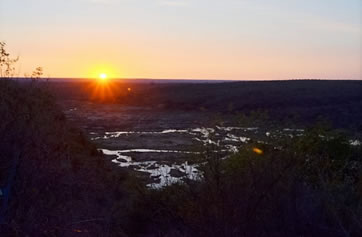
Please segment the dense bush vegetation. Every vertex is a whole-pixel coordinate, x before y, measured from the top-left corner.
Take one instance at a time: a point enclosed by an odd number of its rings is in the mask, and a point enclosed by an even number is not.
[[[161,190],[147,190],[142,193],[132,215],[138,224],[130,232],[139,231],[139,236],[320,236],[362,236],[362,151],[360,146],[354,147],[342,135],[321,129],[313,129],[303,136],[290,140],[278,141],[274,144],[251,144],[243,148],[240,152],[225,160],[214,153],[209,153],[204,168],[204,178],[201,182],[173,185]],[[143,230],[138,226],[144,226]]]
[[[126,198],[126,193],[119,184],[127,176],[120,170],[113,172],[111,162],[107,162],[81,132],[67,123],[64,115],[57,106],[53,98],[42,88],[44,84],[33,82],[19,84],[10,80],[0,80],[0,154],[1,186],[6,185],[16,159],[15,178],[12,182],[10,201],[5,214],[5,222],[0,225],[0,236],[70,236],[84,234],[95,236],[109,235],[114,229],[112,211],[116,207],[116,203]]]

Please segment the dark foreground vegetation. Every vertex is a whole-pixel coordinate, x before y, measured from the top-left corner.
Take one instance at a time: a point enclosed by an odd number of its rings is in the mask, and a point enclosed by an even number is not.
[[[6,218],[0,227],[0,236],[106,236],[111,233],[112,213],[113,206],[124,198],[125,193],[122,186],[117,184],[124,179],[125,174],[119,171],[113,172],[110,164],[98,152],[95,146],[88,141],[79,130],[70,126],[67,122],[64,115],[56,105],[53,98],[42,89],[42,85],[33,82],[20,85],[14,81],[2,80],[0,84],[0,156],[1,188],[11,183],[11,189],[10,200],[7,207],[2,206],[1,218]],[[15,173],[15,177],[11,178],[11,173]],[[3,196],[1,205],[5,201]]]
[[[253,144],[243,148],[241,152],[225,160],[215,154],[207,154],[205,158],[204,179],[199,182],[171,186],[161,190],[149,190],[142,195],[136,209],[131,217],[141,226],[147,226],[152,233],[161,233],[161,236],[340,236],[362,236],[362,215],[361,148],[351,147],[342,135],[316,128],[309,131],[305,136],[288,141],[278,141],[274,144],[261,146]],[[142,230],[137,226],[134,230]],[[255,154],[255,148],[259,149]]]
[[[319,127],[309,130],[302,136],[286,140],[278,140],[271,144],[249,144],[227,160],[208,150],[199,158],[204,164],[204,178],[199,181],[187,181],[183,184],[176,184],[160,190],[148,190],[132,175],[113,167],[82,134],[79,130],[69,125],[52,96],[42,88],[44,84],[34,83],[18,83],[3,79],[0,83],[0,184],[2,189],[11,183],[9,205],[2,206],[0,232],[2,236],[165,236],[173,237],[190,236],[362,236],[362,155],[361,146],[352,146],[343,134]],[[360,82],[352,82],[344,97],[338,99],[343,109],[345,105],[353,104],[347,111],[361,113],[354,106],[362,102],[355,91],[354,100],[349,100],[354,87],[360,86]],[[212,92],[212,88],[199,95],[202,91],[195,86],[193,97],[184,100],[189,106],[196,97],[208,110],[207,103],[219,99],[209,95],[210,100],[199,99]],[[275,106],[283,107],[282,101],[290,99],[293,95],[279,95],[277,86],[269,84],[272,95],[279,99]],[[240,104],[248,104],[230,96],[238,92],[229,93],[230,86],[217,85],[221,88],[225,87],[225,100],[234,101],[234,110]],[[263,100],[248,100],[250,108],[258,107]],[[349,114],[346,118],[355,121],[355,115]],[[250,94],[250,98],[264,98],[259,95]],[[334,96],[325,90],[327,98]],[[136,87],[131,93],[138,93]],[[5,204],[3,195],[1,201]],[[162,90],[162,86],[155,90]]]

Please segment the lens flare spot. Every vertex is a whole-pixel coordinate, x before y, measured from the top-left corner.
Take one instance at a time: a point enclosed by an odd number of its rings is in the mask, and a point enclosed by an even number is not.
[[[262,150],[258,148],[254,147],[253,150],[253,152],[259,155],[262,155],[264,153],[263,150]]]

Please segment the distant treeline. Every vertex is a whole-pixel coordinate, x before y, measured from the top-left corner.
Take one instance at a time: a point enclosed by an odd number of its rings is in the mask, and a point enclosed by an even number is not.
[[[209,84],[166,84],[144,83],[128,83],[116,82],[110,83],[103,97],[97,96],[95,83],[89,82],[64,82],[50,83],[50,91],[60,99],[87,100],[105,103],[117,103],[124,105],[152,107],[156,109],[196,111],[236,115],[237,114],[249,114],[256,111],[267,113],[269,118],[276,121],[291,121],[303,125],[313,123],[319,119],[329,120],[334,127],[347,128],[356,132],[362,132],[362,81],[295,80],[290,81],[277,81],[233,82]]]

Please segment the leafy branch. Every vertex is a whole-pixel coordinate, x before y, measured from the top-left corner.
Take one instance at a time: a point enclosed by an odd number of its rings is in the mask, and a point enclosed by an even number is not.
[[[14,76],[15,68],[15,64],[19,59],[19,57],[13,58],[11,58],[9,53],[5,50],[6,43],[0,41],[0,78],[9,78]]]

